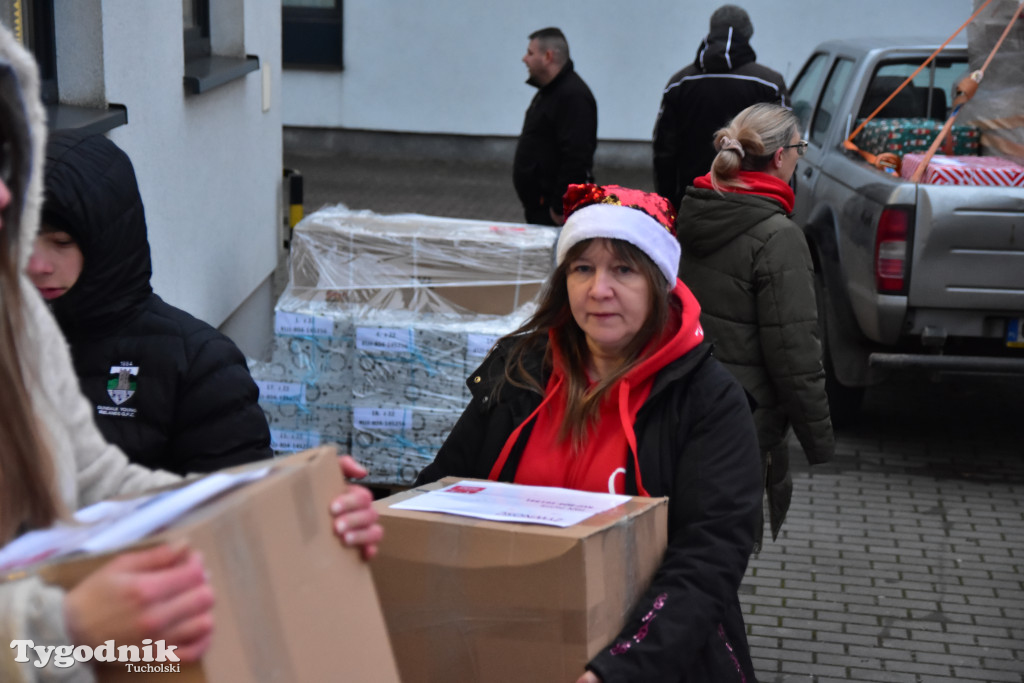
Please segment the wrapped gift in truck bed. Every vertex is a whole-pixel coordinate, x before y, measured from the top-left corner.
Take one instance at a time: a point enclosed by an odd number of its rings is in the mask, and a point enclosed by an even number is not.
[[[930,146],[943,126],[944,122],[926,118],[877,118],[870,121],[853,141],[862,150],[876,155],[887,152],[902,156],[908,153],[925,152]],[[980,130],[974,126],[953,124],[951,134],[953,142],[952,153],[956,155],[977,155],[980,149]]]
[[[934,155],[921,178],[922,183],[945,185],[971,185],[1024,187],[1024,167],[1009,160],[994,156],[952,156]],[[924,159],[924,154],[906,154],[902,160],[901,175],[904,179],[910,179]]]

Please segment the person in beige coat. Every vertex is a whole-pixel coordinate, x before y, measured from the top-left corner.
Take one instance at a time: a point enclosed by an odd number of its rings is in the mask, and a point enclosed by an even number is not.
[[[65,341],[40,296],[23,272],[38,228],[46,128],[34,60],[5,29],[0,26],[0,382],[4,387],[0,394],[0,547],[30,529],[46,527],[77,509],[116,494],[132,493],[178,481],[178,476],[133,465],[119,449],[105,442],[93,421],[91,405],[80,392]],[[213,595],[200,556],[187,547],[162,546],[122,555],[99,568],[68,592],[33,577],[0,582],[0,676],[2,682],[94,681],[94,673],[89,663],[60,668],[15,662],[8,644],[15,639],[32,639],[36,645],[70,645],[114,641],[139,643],[145,637],[179,644],[176,653],[183,662],[198,660],[209,645],[214,626],[212,616]],[[332,503],[336,528],[346,544],[358,548],[367,560],[375,553],[381,533],[368,489],[354,485]],[[342,473],[351,478],[366,474],[349,456],[341,457]]]

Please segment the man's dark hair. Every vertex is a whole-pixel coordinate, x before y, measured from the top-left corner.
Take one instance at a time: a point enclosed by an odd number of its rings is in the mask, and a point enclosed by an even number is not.
[[[537,40],[544,50],[552,50],[555,56],[555,62],[560,65],[566,63],[569,59],[569,47],[564,33],[558,27],[547,27],[533,32],[529,36],[529,40]]]

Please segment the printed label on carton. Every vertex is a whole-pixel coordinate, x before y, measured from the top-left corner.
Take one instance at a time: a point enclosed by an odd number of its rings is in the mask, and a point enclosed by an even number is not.
[[[499,335],[473,334],[467,334],[467,355],[471,357],[476,357],[481,358],[486,357],[491,349],[500,337]]]
[[[271,446],[274,451],[298,451],[307,450],[319,446],[321,442],[321,438],[318,432],[310,431],[288,430],[275,429],[271,428]]]
[[[333,333],[333,323],[331,319],[309,315],[293,313],[278,310],[275,315],[275,333],[279,335],[326,337],[331,337]]]
[[[412,410],[396,408],[353,408],[353,427],[365,431],[383,430],[392,431],[406,431],[412,429]]]
[[[356,346],[358,350],[381,352],[401,352],[408,353],[413,351],[413,337],[411,329],[404,328],[358,327],[356,331]]]
[[[294,403],[303,405],[306,403],[305,384],[301,383],[282,382],[278,381],[255,380],[259,389],[260,399],[274,402],[287,403]]]

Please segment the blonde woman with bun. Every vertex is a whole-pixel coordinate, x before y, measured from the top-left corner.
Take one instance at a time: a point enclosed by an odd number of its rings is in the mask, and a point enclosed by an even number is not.
[[[788,217],[794,208],[794,193],[789,183],[808,142],[801,139],[799,121],[791,110],[772,104],[756,104],[744,110],[714,134],[715,155],[709,174],[696,178],[681,202],[677,222],[677,236],[681,245],[680,276],[702,305],[701,321],[708,339],[714,344],[715,356],[732,372],[756,402],[754,415],[762,457],[772,538],[777,538],[792,497],[792,480],[789,471],[788,435],[791,426],[810,464],[824,463],[833,456],[835,445],[825,388],[811,257],[801,229]],[[758,529],[758,540],[763,536],[763,522]]]

